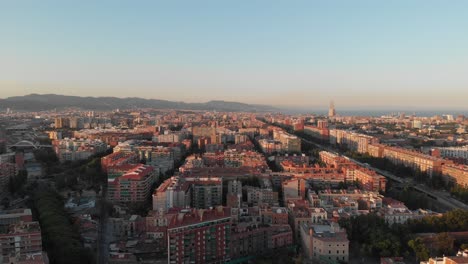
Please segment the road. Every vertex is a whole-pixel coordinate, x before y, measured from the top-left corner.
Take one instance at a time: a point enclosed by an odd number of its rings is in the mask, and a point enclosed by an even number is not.
[[[388,178],[401,183],[405,183],[409,185],[416,190],[426,194],[434,197],[442,204],[446,206],[451,209],[461,209],[468,210],[468,205],[462,202],[451,197],[449,193],[444,191],[435,190],[425,185],[421,184],[417,184],[411,179],[407,179],[399,177],[387,171],[382,170],[363,163],[349,157],[342,155],[344,157],[364,167],[374,170],[380,174]],[[305,139],[300,137],[303,141],[314,145],[321,149],[332,152],[336,152],[337,151],[331,148]]]
[[[371,166],[369,164],[365,164],[358,161],[345,156],[345,157],[354,162],[362,166],[373,170],[386,177],[398,182],[408,184],[412,188],[418,191],[437,198],[439,202],[451,209],[461,209],[468,210],[468,205],[465,204],[453,198],[446,192],[435,190],[425,185],[415,183],[413,179],[405,179],[397,176],[387,171],[382,170]]]
[[[103,184],[100,200],[99,198],[100,212],[100,216],[98,229],[97,254],[97,264],[107,264],[109,257],[109,246],[108,223],[108,216],[109,218],[106,198],[107,196],[107,187]]]

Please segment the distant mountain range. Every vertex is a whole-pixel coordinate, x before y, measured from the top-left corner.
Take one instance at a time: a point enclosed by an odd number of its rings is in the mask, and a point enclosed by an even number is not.
[[[10,97],[5,99],[0,99],[0,109],[3,110],[10,108],[16,111],[39,111],[74,107],[86,110],[101,110],[124,109],[146,108],[167,109],[205,110],[228,111],[237,112],[241,111],[256,112],[279,111],[279,109],[271,106],[222,101],[217,100],[204,103],[192,103],[178,102],[155,99],[146,99],[133,97],[129,98],[105,97],[88,97],[70,96],[51,94],[30,94],[30,95]]]

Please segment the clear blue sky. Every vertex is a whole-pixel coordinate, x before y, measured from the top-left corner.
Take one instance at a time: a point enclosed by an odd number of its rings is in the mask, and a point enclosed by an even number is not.
[[[468,1],[395,0],[391,1],[332,1],[281,1],[265,0],[225,1],[221,0],[205,1],[63,1],[32,0],[28,1],[1,1],[0,6],[0,97],[38,93],[96,96],[140,97],[199,102],[217,99],[276,105],[292,105],[307,107],[327,105],[330,99],[334,99],[337,107],[381,108],[390,107],[441,108],[468,108]]]

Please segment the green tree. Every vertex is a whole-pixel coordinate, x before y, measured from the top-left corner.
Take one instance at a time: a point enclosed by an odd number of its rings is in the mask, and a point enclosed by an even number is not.
[[[8,187],[10,193],[14,194],[21,190],[22,190],[23,187],[27,180],[27,177],[28,175],[26,170],[20,170],[16,176],[14,176],[10,177]]]
[[[436,235],[435,242],[435,246],[437,251],[437,255],[439,256],[446,255],[451,255],[453,254],[454,238],[450,236],[449,235],[448,233],[444,232],[445,233],[440,233]]]
[[[51,264],[69,263],[72,264],[94,264],[94,259],[93,255],[90,250],[83,247],[80,236],[77,230],[72,224],[72,220],[65,210],[62,198],[59,194],[52,190],[46,190],[42,189],[35,192],[33,196],[33,210],[40,223],[43,237],[43,245],[48,253]]]
[[[424,261],[428,259],[429,257],[429,252],[428,250],[421,239],[422,238],[417,238],[413,240],[411,240],[408,242],[408,246],[412,249],[415,254],[417,259],[420,261]]]

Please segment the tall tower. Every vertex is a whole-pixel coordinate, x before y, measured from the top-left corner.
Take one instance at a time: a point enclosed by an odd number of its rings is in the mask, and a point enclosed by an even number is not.
[[[330,117],[335,117],[336,114],[335,109],[334,103],[332,100],[330,103],[328,115]]]

